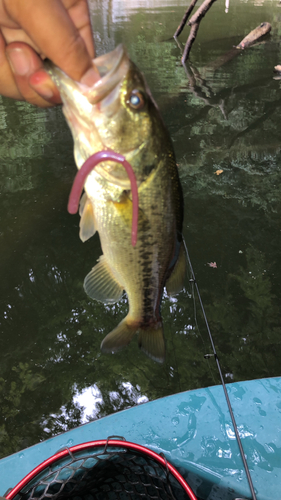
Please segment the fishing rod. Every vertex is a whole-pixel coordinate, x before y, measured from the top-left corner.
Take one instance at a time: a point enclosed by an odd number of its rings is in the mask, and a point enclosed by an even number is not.
[[[195,286],[199,301],[208,333],[213,351],[213,355],[216,361],[220,377],[221,382],[229,411],[241,456],[249,485],[253,500],[257,500],[254,488],[252,479],[243,447],[234,415],[229,397],[219,361],[214,342],[208,322],[207,318],[197,283],[187,247],[185,241],[183,240],[184,245],[186,254],[188,261],[191,273],[191,278],[189,281]],[[209,355],[206,355],[204,357],[208,359]]]

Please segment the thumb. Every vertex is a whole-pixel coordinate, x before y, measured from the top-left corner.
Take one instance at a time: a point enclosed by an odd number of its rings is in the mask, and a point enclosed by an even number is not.
[[[23,99],[32,104],[42,107],[46,107],[61,102],[58,90],[47,73],[43,69],[43,62],[36,52],[28,45],[22,42],[13,42],[6,47],[6,55],[11,67],[13,74],[19,93]],[[38,88],[31,86],[30,81],[33,75],[37,73],[40,70],[42,74],[40,84],[40,92],[38,92]]]

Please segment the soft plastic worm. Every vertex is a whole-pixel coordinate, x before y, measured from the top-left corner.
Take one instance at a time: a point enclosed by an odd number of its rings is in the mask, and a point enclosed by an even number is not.
[[[96,153],[88,158],[77,173],[73,183],[68,202],[68,213],[74,214],[77,212],[82,191],[87,177],[96,166],[98,164],[104,161],[113,161],[121,164],[126,169],[131,185],[133,210],[132,219],[132,227],[131,238],[132,246],[135,246],[137,241],[138,213],[138,191],[136,179],[132,166],[129,163],[122,155],[109,150],[108,151],[104,150]]]

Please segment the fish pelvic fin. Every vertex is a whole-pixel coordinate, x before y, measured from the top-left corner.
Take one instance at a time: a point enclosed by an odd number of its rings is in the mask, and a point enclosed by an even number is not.
[[[96,231],[94,219],[94,214],[93,207],[91,202],[85,192],[80,200],[79,213],[81,217],[79,225],[80,229],[79,236],[83,243],[84,242],[94,235]]]
[[[178,258],[175,265],[173,270],[170,276],[166,282],[166,289],[169,296],[175,295],[183,289],[186,272],[186,256],[184,247],[183,242],[181,242],[179,252]]]
[[[123,292],[123,288],[118,282],[112,274],[110,269],[104,256],[102,255],[99,260],[98,264],[89,272],[85,278],[84,283],[84,289],[87,294],[93,299],[104,303],[105,304],[111,304],[117,302],[121,297]]]
[[[152,359],[158,362],[163,363],[165,359],[165,345],[163,333],[163,326],[161,321],[157,322],[145,327],[146,328],[135,322],[130,322],[127,317],[121,321],[117,327],[105,337],[101,344],[101,351],[104,353],[114,353],[126,347],[131,341],[134,335],[139,331],[139,336],[138,343],[140,348]]]
[[[118,326],[107,335],[103,340],[101,344],[101,351],[104,353],[112,353],[116,352],[120,350],[130,343],[133,337],[137,330],[136,326],[132,325],[128,322],[127,317],[121,321]]]
[[[163,326],[161,321],[156,323],[152,324],[148,327],[139,329],[139,336],[138,343],[140,348],[152,359],[160,363],[163,363],[165,359],[165,344],[163,332]]]

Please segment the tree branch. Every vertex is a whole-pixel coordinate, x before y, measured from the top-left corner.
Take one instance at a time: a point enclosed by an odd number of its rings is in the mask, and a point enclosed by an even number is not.
[[[199,27],[199,23],[196,23],[192,25],[190,31],[184,50],[181,60],[182,64],[185,63],[188,58],[191,48],[195,40]]]
[[[197,22],[200,23],[201,20],[205,15],[212,5],[216,0],[205,0],[195,13],[191,18],[188,23],[190,25],[191,25]]]
[[[192,0],[192,1],[190,5],[184,15],[181,22],[173,36],[174,36],[174,38],[178,37],[181,33],[182,32],[185,25],[189,16],[191,13],[194,7],[197,2],[197,0]]]
[[[187,60],[193,43],[196,37],[199,27],[200,22],[212,5],[216,0],[205,0],[188,22],[188,24],[191,28],[189,36],[186,43],[183,55],[180,62],[184,63]],[[192,0],[192,1],[174,35],[175,38],[181,33],[184,27],[187,22],[188,17],[192,11],[197,1],[198,0]]]

